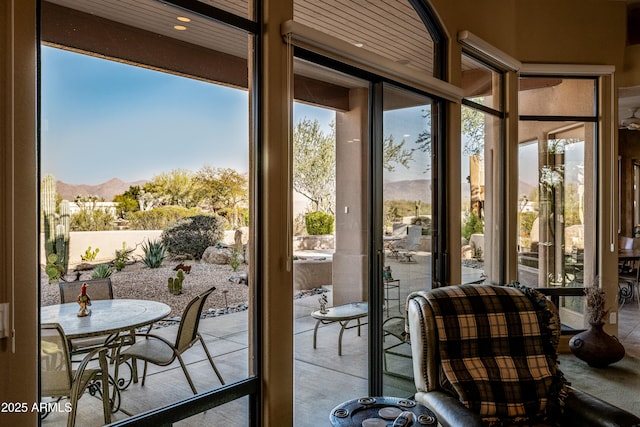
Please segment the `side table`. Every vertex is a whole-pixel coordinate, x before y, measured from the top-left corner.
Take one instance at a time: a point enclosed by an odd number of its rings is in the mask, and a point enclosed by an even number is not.
[[[363,421],[367,420],[370,425],[380,424],[378,425],[392,426],[394,420],[401,412],[406,411],[414,413],[414,419],[410,426],[415,427],[423,426],[434,427],[438,425],[437,419],[434,413],[429,409],[423,405],[419,404],[413,400],[394,397],[365,397],[345,402],[337,406],[331,411],[330,418],[332,427],[343,427],[362,426]]]
[[[341,327],[338,339],[338,355],[342,356],[342,337],[345,329],[358,328],[358,336],[360,336],[360,327],[362,324],[360,319],[368,315],[368,302],[356,302],[332,307],[327,309],[325,313],[318,310],[311,313],[311,317],[317,320],[314,328],[313,341],[313,348],[316,349],[317,339],[317,331],[320,324],[328,324],[336,322],[340,323]],[[351,320],[357,320],[357,325],[351,326],[347,326]]]

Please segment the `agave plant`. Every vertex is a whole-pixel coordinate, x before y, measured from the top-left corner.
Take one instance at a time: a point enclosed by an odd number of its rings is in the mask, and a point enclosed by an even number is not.
[[[161,241],[155,240],[142,243],[142,247],[144,254],[141,261],[150,268],[159,268],[166,256],[166,249],[164,245]]]
[[[113,270],[111,266],[107,264],[101,264],[97,266],[93,269],[92,278],[94,279],[107,278],[111,276],[113,272]]]

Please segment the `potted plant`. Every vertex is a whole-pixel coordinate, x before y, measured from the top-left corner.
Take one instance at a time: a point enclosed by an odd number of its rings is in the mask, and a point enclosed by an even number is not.
[[[616,337],[606,333],[603,328],[609,311],[606,307],[606,295],[604,290],[596,285],[589,287],[585,287],[586,305],[586,317],[589,324],[590,328],[572,337],[569,342],[569,347],[574,355],[584,361],[592,367],[603,368],[622,359],[625,354],[625,349]]]

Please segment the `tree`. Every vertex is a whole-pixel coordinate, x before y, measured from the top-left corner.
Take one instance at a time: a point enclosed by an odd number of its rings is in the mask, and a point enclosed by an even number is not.
[[[195,174],[194,179],[196,190],[196,197],[201,203],[214,212],[226,218],[233,228],[245,225],[242,212],[246,210],[248,199],[248,179],[246,175],[242,174],[231,168],[213,168],[209,166],[204,166]]]
[[[335,151],[336,144],[335,131],[335,122],[331,122],[330,126],[331,130],[327,135],[320,129],[320,125],[317,119],[311,120],[305,117],[295,125],[293,137],[293,189],[311,201],[313,210],[335,214]]]
[[[479,110],[463,106],[461,111],[462,121],[462,134],[464,143],[463,152],[466,155],[482,155],[484,150],[485,128],[485,118],[483,113]],[[416,150],[422,151],[426,153],[430,153],[432,140],[431,129],[427,129],[420,132],[415,142],[416,146]],[[432,115],[430,108],[423,110],[423,116],[430,124]]]
[[[394,164],[398,164],[407,168],[409,167],[409,163],[413,157],[413,150],[404,149],[405,142],[404,138],[399,144],[395,144],[393,135],[388,135],[383,142],[383,163],[384,167],[387,171],[392,172],[396,169]]]
[[[175,169],[168,173],[164,172],[154,177],[151,182],[144,185],[143,190],[144,190],[139,199],[139,203],[146,208],[151,202],[154,206],[161,205],[171,205],[189,208],[197,205],[197,201],[195,197],[192,179],[192,173],[182,169]],[[148,196],[147,195],[153,196],[153,199]]]
[[[140,186],[130,186],[128,190],[121,194],[114,196],[113,201],[118,204],[117,213],[120,218],[124,218],[127,212],[133,212],[140,211],[140,205],[139,200],[141,192]]]

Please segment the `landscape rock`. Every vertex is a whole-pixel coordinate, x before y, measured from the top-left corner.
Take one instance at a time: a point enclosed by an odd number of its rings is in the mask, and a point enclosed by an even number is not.
[[[209,246],[204,252],[202,256],[202,262],[213,264],[217,264],[224,265],[228,264],[231,256],[231,251],[227,248],[221,248],[213,246]]]

